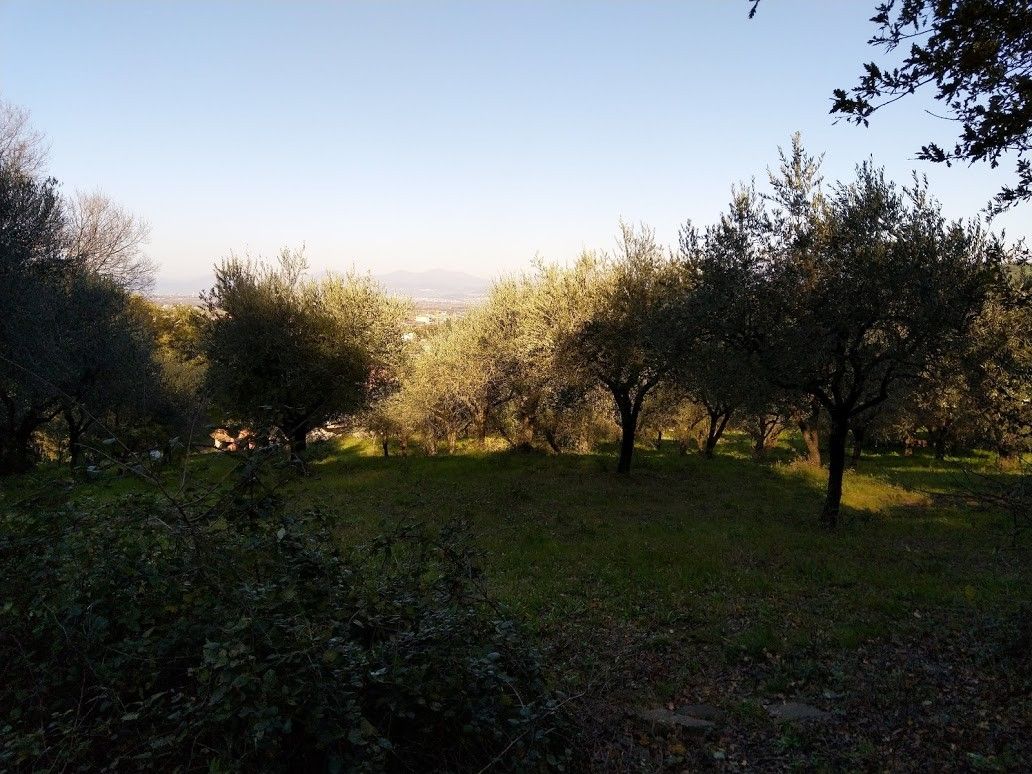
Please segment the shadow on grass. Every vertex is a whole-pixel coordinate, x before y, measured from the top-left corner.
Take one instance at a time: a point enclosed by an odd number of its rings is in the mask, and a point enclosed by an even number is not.
[[[922,476],[944,488],[949,472],[891,455],[877,455],[846,476],[843,527],[832,533],[817,527],[827,472],[792,463],[798,454],[787,445],[774,450],[767,462],[752,461],[747,439],[731,434],[714,459],[676,453],[676,445],[637,449],[631,475],[616,475],[612,448],[594,454],[558,455],[466,448],[458,455],[381,457],[373,442],[346,437],[312,445],[308,453],[309,473],[283,489],[285,506],[302,512],[315,506],[331,510],[338,519],[340,540],[353,544],[377,532],[384,520],[414,520],[434,525],[464,520],[481,552],[489,586],[541,627],[562,627],[572,620],[605,627],[615,621],[638,622],[651,631],[670,619],[692,621],[693,635],[769,648],[833,635],[847,641],[873,629],[881,630],[919,604],[981,604],[1017,586],[1009,577],[971,561],[972,556],[988,556],[993,542],[982,527],[989,518],[941,508],[925,496],[900,488]],[[206,455],[191,463],[191,475],[212,477],[232,462],[223,455]],[[98,504],[121,489],[90,484],[79,489]]]
[[[923,493],[961,493],[967,491],[984,479],[1000,481],[1014,474],[1000,469],[991,455],[980,453],[959,457],[949,457],[945,459],[937,459],[930,452],[918,452],[910,456],[888,452],[867,455],[862,459],[858,468],[861,473],[884,480],[898,487]]]
[[[646,494],[626,507],[621,496],[599,504],[602,511],[621,512],[624,518],[649,518],[651,496],[669,505],[672,497],[683,506],[683,513],[718,513],[725,521],[754,517],[786,524],[815,525],[827,482],[827,471],[802,465],[798,451],[786,442],[769,451],[763,460],[754,460],[749,439],[742,434],[728,433],[713,459],[696,452],[681,455],[675,442],[637,447],[632,472],[628,477],[615,474],[616,444],[603,444],[593,453],[555,455],[517,450],[484,450],[469,444],[460,453],[431,455],[419,452],[385,458],[371,441],[353,438],[332,440],[311,445],[308,457],[313,476],[328,485],[336,481],[350,489],[366,484],[413,480],[429,492],[461,498],[464,492],[491,488],[491,482],[513,479],[553,494],[556,508],[563,509],[565,480],[574,475],[581,479],[572,492],[591,485],[605,493],[624,492]],[[921,465],[893,454],[864,459],[860,472],[847,472],[843,510],[843,525],[868,522],[875,518],[920,518],[932,503],[924,497],[908,496],[905,491],[924,477],[927,485],[949,490],[952,473],[961,474],[959,465],[954,471]]]

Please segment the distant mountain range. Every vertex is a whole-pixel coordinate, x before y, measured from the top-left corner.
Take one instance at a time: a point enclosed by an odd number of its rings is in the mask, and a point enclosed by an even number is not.
[[[390,293],[420,300],[446,300],[455,301],[472,300],[485,296],[491,284],[491,281],[463,272],[434,269],[423,271],[397,271],[375,275],[375,279]]]
[[[395,271],[373,275],[388,293],[420,300],[472,301],[485,296],[492,281],[465,272],[436,269],[421,271]],[[196,297],[201,290],[210,288],[214,280],[210,275],[184,279],[172,279],[159,281],[153,295],[157,297]]]
[[[213,275],[205,275],[186,278],[159,278],[152,295],[159,297],[197,297],[202,290],[209,290],[215,281]]]

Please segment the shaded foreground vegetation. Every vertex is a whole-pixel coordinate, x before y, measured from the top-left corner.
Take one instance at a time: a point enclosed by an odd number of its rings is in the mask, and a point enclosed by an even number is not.
[[[568,751],[557,713],[562,702],[546,685],[539,655],[517,624],[483,591],[467,544],[449,528],[430,534],[414,526],[393,523],[380,536],[353,547],[339,540],[337,518],[312,507],[302,512],[278,508],[276,498],[258,493],[246,470],[237,487],[197,498],[193,492],[167,506],[139,494],[116,500],[5,508],[0,535],[0,622],[0,765],[4,770],[353,771],[459,770],[545,768],[566,759]]]
[[[1029,564],[1026,546],[1011,548],[1008,519],[949,497],[963,491],[971,468],[1002,478],[989,456],[940,461],[929,455],[874,454],[845,479],[842,528],[836,533],[812,530],[812,513],[822,494],[821,472],[795,462],[798,452],[781,443],[763,464],[753,460],[747,439],[735,433],[715,459],[639,448],[639,471],[631,478],[613,475],[605,453],[547,457],[531,453],[466,451],[449,457],[381,457],[375,444],[349,437],[312,445],[304,477],[269,468],[262,486],[279,487],[274,508],[212,529],[242,536],[217,545],[240,552],[223,556],[246,577],[262,564],[266,586],[240,585],[255,597],[194,601],[193,616],[219,623],[221,636],[251,642],[259,625],[281,652],[296,652],[288,639],[305,630],[311,648],[324,647],[303,621],[338,620],[344,607],[376,612],[389,636],[368,650],[387,670],[384,684],[434,692],[447,724],[474,708],[486,724],[453,750],[434,749],[431,722],[407,739],[399,719],[413,708],[397,696],[381,705],[382,714],[358,710],[380,733],[304,746],[308,750],[363,750],[359,743],[384,738],[398,753],[338,760],[380,767],[478,768],[487,765],[519,768],[573,765],[606,770],[770,766],[926,769],[930,766],[1018,769],[1029,754]],[[274,769],[295,763],[268,750],[287,750],[298,740],[267,716],[284,692],[257,683],[250,644],[239,660],[204,666],[228,681],[222,720],[207,728],[198,760],[255,761]],[[111,474],[88,485],[66,485],[65,473],[49,466],[13,482],[2,501],[8,530],[28,513],[43,522],[57,512],[152,512],[138,482]],[[331,573],[302,571],[313,558],[377,543],[385,524],[417,522],[444,529],[445,542],[433,542],[416,576],[454,579],[453,587],[400,582],[416,565],[383,563],[379,552],[344,561],[340,570],[364,581],[338,599],[321,588]],[[638,709],[700,703],[719,711],[720,721],[700,734],[637,717]],[[464,521],[480,557],[487,602],[480,602],[475,564],[448,565],[449,525]],[[195,493],[240,471],[232,455],[203,455],[187,465]],[[305,732],[312,680],[290,681],[290,656],[275,656],[303,703],[279,702],[296,734]],[[54,624],[38,606],[26,624],[90,639],[86,615],[69,606]],[[829,714],[818,719],[782,724],[766,711],[786,699],[805,702]],[[101,599],[147,602],[119,584],[137,576],[117,563]],[[260,726],[269,738],[252,749],[212,745],[213,728],[239,744]],[[533,660],[533,646],[501,619],[522,620],[541,644],[547,666]],[[160,592],[176,599],[183,569],[163,573],[153,556]],[[59,573],[41,594],[58,605],[70,587],[87,597],[102,589],[58,585]],[[117,555],[131,531],[96,523],[111,539],[96,546]],[[234,489],[235,506],[268,502],[253,483]],[[430,637],[406,655],[403,620]],[[115,713],[149,743],[134,705]],[[132,650],[150,654],[163,629],[160,621]],[[65,722],[73,740],[89,720],[88,710]],[[301,604],[283,590],[302,590],[307,576],[315,584]],[[209,631],[205,659],[220,659],[218,641]],[[254,620],[234,624],[235,604],[254,612]],[[522,710],[511,714],[508,685],[520,692]],[[4,608],[7,634],[20,611]],[[256,718],[229,718],[254,705]],[[7,681],[5,701],[24,684]],[[138,666],[160,677],[156,660]],[[420,610],[448,626],[429,625]],[[425,608],[418,600],[444,594]],[[91,736],[93,754],[106,748]]]

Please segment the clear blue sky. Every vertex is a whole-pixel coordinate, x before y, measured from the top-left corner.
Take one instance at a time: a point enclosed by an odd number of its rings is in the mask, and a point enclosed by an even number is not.
[[[925,114],[918,103],[902,102],[866,130],[833,122],[827,113],[832,88],[853,84],[868,50],[873,0],[764,0],[756,20],[748,21],[745,0],[646,2],[435,2],[50,2],[46,0],[0,0],[0,96],[29,109],[52,143],[51,170],[68,188],[99,188],[152,223],[151,254],[161,262],[164,281],[204,277],[215,260],[232,250],[271,254],[281,246],[305,243],[313,266],[373,270],[450,268],[488,276],[526,266],[534,256],[566,261],[585,246],[611,246],[618,218],[648,221],[668,243],[686,218],[706,224],[724,207],[732,181],[761,175],[794,130],[801,130],[810,150],[826,152],[826,175],[840,178],[870,154],[900,181],[919,167],[952,216],[974,214],[1004,178],[985,169],[945,169],[913,161],[914,151],[928,139],[950,140],[952,126]],[[1000,220],[1012,235],[1026,233],[1026,209]]]

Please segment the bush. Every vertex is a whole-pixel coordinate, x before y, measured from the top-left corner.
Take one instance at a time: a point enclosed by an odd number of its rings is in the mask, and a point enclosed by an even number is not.
[[[355,550],[340,549],[330,517],[316,512],[293,520],[274,507],[261,516],[208,518],[203,524],[174,518],[152,502],[137,498],[103,510],[71,508],[55,513],[7,513],[0,518],[0,769],[405,771],[477,770],[495,760],[499,769],[541,770],[561,766],[566,757],[560,698],[546,687],[539,656],[505,613],[479,590],[477,567],[459,531],[400,527]]]

